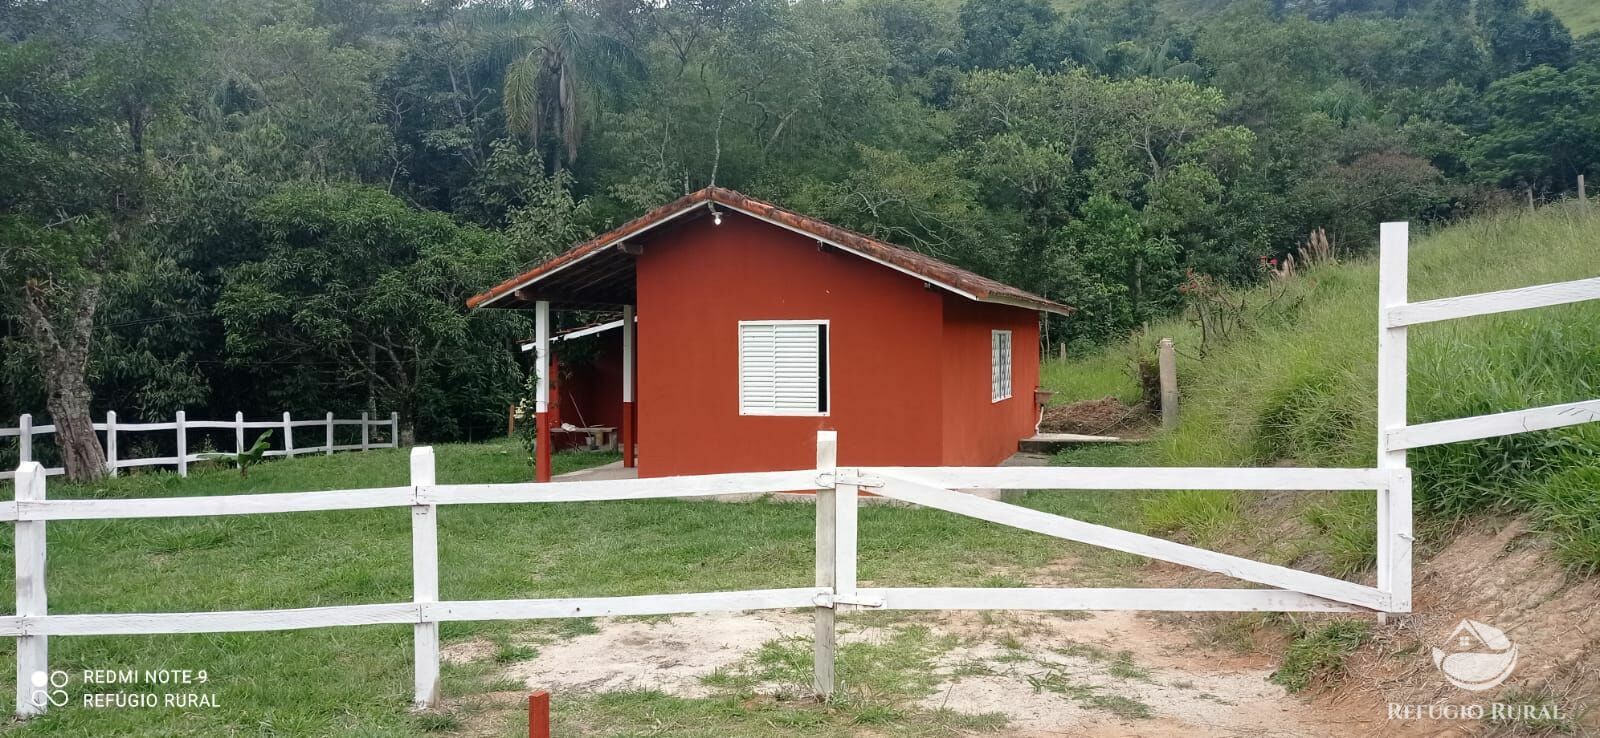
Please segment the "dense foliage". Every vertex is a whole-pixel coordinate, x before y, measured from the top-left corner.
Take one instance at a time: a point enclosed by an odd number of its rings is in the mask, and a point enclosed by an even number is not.
[[[1444,220],[1503,200],[1562,197],[1600,162],[1600,37],[1574,38],[1555,16],[1518,0],[972,0],[544,0],[461,2],[402,0],[0,0],[0,338],[4,344],[2,418],[76,392],[59,374],[80,371],[95,409],[162,417],[181,407],[192,415],[399,408],[427,438],[473,437],[492,432],[520,386],[511,344],[528,330],[524,316],[466,313],[463,300],[477,290],[598,230],[712,182],[786,204],[1078,306],[1078,317],[1051,323],[1051,341],[1101,342],[1176,309],[1187,270],[1239,285],[1260,278],[1261,260],[1290,252],[1319,227],[1346,253],[1369,249],[1379,219]]]

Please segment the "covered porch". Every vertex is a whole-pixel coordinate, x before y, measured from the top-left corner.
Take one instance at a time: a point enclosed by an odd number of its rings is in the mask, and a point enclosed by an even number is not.
[[[538,274],[522,276],[515,284],[502,284],[474,306],[534,311],[535,336],[520,348],[533,355],[532,364],[536,373],[535,406],[535,441],[536,482],[551,481],[551,454],[558,421],[580,421],[584,426],[573,432],[605,432],[606,428],[595,427],[574,399],[572,417],[553,418],[552,407],[560,401],[551,394],[561,383],[554,374],[563,361],[561,346],[566,341],[620,333],[621,361],[614,374],[607,372],[606,381],[615,381],[618,387],[606,393],[608,400],[620,403],[620,414],[607,407],[603,415],[616,420],[617,432],[611,441],[623,456],[617,470],[602,478],[636,478],[637,451],[636,428],[637,316],[635,302],[633,253],[619,243],[619,247],[581,261],[568,262],[559,257]],[[554,335],[553,316],[562,312],[603,313],[616,318]],[[590,406],[588,416],[597,414]]]
[[[635,398],[636,348],[636,321],[634,305],[622,305],[620,319],[580,328],[552,337],[551,322],[553,301],[534,300],[536,332],[534,339],[522,345],[522,351],[533,354],[532,364],[536,373],[535,406],[535,450],[536,482],[551,481],[551,456],[558,433],[589,441],[589,445],[619,450],[623,457],[616,467],[627,475],[597,478],[637,478],[637,406]],[[563,343],[590,337],[606,337],[617,343],[603,343],[610,355],[590,355],[594,365],[585,367],[581,380],[560,370],[569,361],[560,348]],[[616,382],[616,387],[594,388],[596,382]],[[620,406],[594,407],[594,402],[615,403]],[[603,372],[598,365],[603,359],[606,364]],[[616,356],[618,342],[620,346],[620,362]]]
[[[637,476],[637,258],[643,251],[643,236],[647,231],[657,233],[678,229],[708,217],[720,222],[721,214],[713,206],[676,210],[665,208],[642,217],[576,247],[469,300],[469,308],[531,310],[535,313],[535,336],[522,350],[534,353],[537,378],[535,397],[536,442],[536,481],[551,481],[551,358],[557,354],[559,341],[615,329],[621,329],[620,434],[621,467],[629,479]],[[616,319],[558,336],[552,336],[552,312],[610,313]]]

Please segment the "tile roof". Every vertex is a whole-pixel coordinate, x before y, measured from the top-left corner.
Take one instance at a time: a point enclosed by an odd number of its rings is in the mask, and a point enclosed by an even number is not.
[[[619,227],[583,243],[468,300],[469,308],[486,307],[525,287],[606,250],[636,235],[708,203],[713,203],[816,238],[867,259],[921,278],[942,288],[976,301],[1005,304],[1066,315],[1072,313],[1072,308],[933,258],[778,206],[725,188],[708,187],[643,215]]]

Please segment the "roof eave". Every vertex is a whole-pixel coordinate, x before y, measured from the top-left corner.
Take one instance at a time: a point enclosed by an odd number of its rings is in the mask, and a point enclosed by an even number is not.
[[[607,250],[622,242],[679,218],[710,199],[710,195],[706,189],[680,199],[677,209],[635,229],[629,229],[627,224],[613,231],[618,234],[591,248],[585,253],[546,271],[530,276],[518,276],[467,300],[468,309],[488,308],[523,289]]]
[[[1075,309],[1069,306],[1047,301],[1038,301],[1015,298],[1007,296],[990,294],[977,299],[981,302],[1004,305],[1060,315],[1064,317],[1070,317]]]

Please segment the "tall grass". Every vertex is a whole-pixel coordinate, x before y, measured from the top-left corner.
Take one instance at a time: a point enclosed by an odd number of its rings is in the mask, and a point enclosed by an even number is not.
[[[1360,260],[1303,273],[1290,287],[1304,297],[1287,310],[1258,319],[1249,333],[1198,358],[1179,361],[1184,414],[1179,428],[1130,453],[1128,461],[1177,465],[1262,465],[1286,462],[1315,466],[1370,466],[1375,458],[1376,300],[1377,267],[1373,260]],[[1419,423],[1600,397],[1600,303],[1595,302],[1413,327],[1410,332],[1409,422]],[[1567,562],[1584,570],[1600,569],[1600,495],[1594,483],[1600,472],[1600,424],[1420,449],[1412,453],[1418,506],[1426,524],[1489,511],[1529,513],[1553,534]],[[1564,207],[1476,218],[1419,239],[1412,248],[1410,299],[1419,300],[1600,276],[1600,219]],[[1204,529],[1237,514],[1237,495],[1196,494],[1150,498],[1145,518],[1166,527]],[[1152,329],[1155,334],[1177,335],[1180,348],[1194,340],[1192,328],[1178,319]],[[1103,373],[1105,358],[1084,358],[1089,374]],[[1359,564],[1370,564],[1371,548],[1354,552]],[[1318,519],[1357,521],[1337,510]],[[1131,348],[1118,345],[1105,355],[1124,356]],[[1134,388],[1133,376],[1127,374],[1123,391]]]
[[[1049,357],[1041,364],[1041,385],[1058,392],[1051,404],[1062,404],[1089,399],[1100,399],[1111,395],[1128,405],[1141,401],[1141,390],[1133,379],[1142,347],[1142,342],[1131,340],[1087,355],[1072,357],[1065,361]]]

